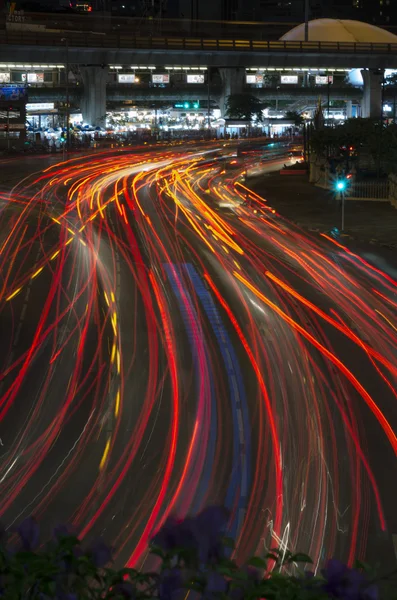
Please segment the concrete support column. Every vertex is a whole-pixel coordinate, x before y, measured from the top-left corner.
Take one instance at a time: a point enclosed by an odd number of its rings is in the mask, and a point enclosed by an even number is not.
[[[346,101],[346,117],[347,119],[351,119],[352,117],[352,102],[353,101],[350,100]]]
[[[380,119],[382,112],[382,84],[384,76],[384,72],[383,69],[363,69],[361,72],[364,84],[364,88],[362,106],[362,112],[361,116],[364,118]]]
[[[25,125],[26,121],[26,103],[21,103],[20,110],[20,119]],[[24,127],[20,132],[19,139],[24,140],[26,139],[26,127]]]
[[[84,87],[84,93],[82,98],[81,107],[84,122],[93,126],[104,126],[106,114],[106,86],[108,78],[108,71],[107,67],[95,66],[81,66],[80,71],[82,76]]]
[[[222,82],[222,93],[220,97],[220,104],[221,116],[225,118],[225,114],[227,106],[227,99],[230,95],[243,93],[244,88],[245,72],[245,68],[220,68],[219,71]]]

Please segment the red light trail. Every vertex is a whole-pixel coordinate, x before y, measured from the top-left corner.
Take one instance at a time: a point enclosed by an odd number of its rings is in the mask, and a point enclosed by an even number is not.
[[[397,370],[396,281],[329,236],[311,236],[281,218],[267,202],[241,182],[239,170],[226,171],[207,149],[197,153],[171,150],[112,154],[61,163],[23,181],[9,194],[0,194],[0,298],[3,346],[0,356],[0,433],[4,451],[0,471],[0,517],[8,527],[30,511],[53,523],[70,521],[81,537],[103,535],[115,548],[117,561],[132,566],[144,560],[149,539],[170,513],[187,514],[211,503],[226,503],[231,511],[230,530],[238,542],[237,556],[243,558],[276,545],[309,553],[317,564],[335,553],[352,562],[354,557],[365,557],[371,528],[388,528],[368,428],[375,429],[393,477],[397,446],[395,413]]]

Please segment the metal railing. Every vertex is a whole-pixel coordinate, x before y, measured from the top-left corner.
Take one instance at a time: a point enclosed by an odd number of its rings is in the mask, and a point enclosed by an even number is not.
[[[69,47],[88,48],[111,48],[152,50],[159,49],[194,51],[228,51],[272,53],[345,54],[366,55],[370,54],[383,55],[397,55],[397,44],[373,43],[294,41],[269,41],[236,39],[173,37],[146,37],[130,35],[123,33],[110,33],[104,34],[85,32],[73,32],[61,30],[54,32],[35,32],[22,30],[20,31],[6,31],[0,38],[0,45],[63,46],[62,37],[67,36]]]
[[[365,181],[353,182],[346,193],[346,198],[360,200],[368,200],[389,201],[389,195],[390,183],[386,178],[385,180]]]

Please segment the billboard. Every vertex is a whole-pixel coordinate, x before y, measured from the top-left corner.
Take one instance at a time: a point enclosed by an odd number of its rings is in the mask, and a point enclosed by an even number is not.
[[[1,72],[0,75],[0,83],[9,83],[10,81],[10,72]]]
[[[20,100],[26,97],[26,89],[24,86],[15,84],[16,85],[10,84],[11,85],[0,86],[0,100],[6,100],[4,101],[15,100]]]
[[[45,102],[41,103],[27,103],[26,106],[26,110],[29,112],[39,111],[54,110],[54,102]]]
[[[159,84],[169,84],[170,80],[170,75],[168,74],[152,74],[152,83]]]
[[[263,84],[263,75],[249,74],[250,75],[246,75],[246,83],[249,84]]]
[[[298,76],[296,75],[281,75],[281,76],[280,80],[281,84],[297,84],[298,82]]]
[[[315,81],[316,85],[327,85],[328,83],[332,84],[333,82],[333,77],[332,75],[324,76],[320,75],[316,75],[315,77]]]
[[[30,83],[43,83],[44,81],[44,73],[42,72],[31,72],[27,73],[27,82]]]
[[[187,74],[187,83],[198,84],[202,84],[205,82],[205,78],[204,74]]]
[[[133,74],[124,74],[118,73],[118,82],[121,83],[134,83],[135,81],[135,75]]]

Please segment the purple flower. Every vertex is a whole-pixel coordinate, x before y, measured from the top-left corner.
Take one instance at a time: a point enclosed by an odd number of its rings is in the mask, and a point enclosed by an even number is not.
[[[115,585],[113,589],[116,595],[121,596],[125,598],[130,600],[134,600],[136,596],[136,590],[132,583],[127,581],[123,582]]]
[[[166,569],[160,574],[158,588],[158,594],[159,600],[174,600],[187,594],[184,588],[184,583],[182,575],[181,570],[175,567],[176,568]]]
[[[261,578],[260,573],[256,568],[249,566],[243,567],[242,572],[246,572],[248,577],[247,580],[243,580],[239,583],[239,587],[235,587],[229,591],[228,596],[232,600],[244,600],[247,594],[247,590],[251,589],[255,586],[261,582]]]
[[[204,598],[210,598],[214,596],[219,596],[219,594],[223,594],[227,592],[228,587],[228,583],[224,576],[216,572],[212,571],[208,573],[207,579],[207,583],[204,595]]]
[[[196,529],[196,537],[198,544],[199,558],[201,562],[207,563],[220,558],[223,554],[223,547],[221,539],[225,532],[228,520],[228,512],[223,508],[214,506],[206,509],[197,516],[195,521]]]
[[[222,556],[223,547],[222,549],[221,538],[226,528],[228,518],[228,514],[225,509],[217,507],[209,507],[193,518],[188,518],[182,521],[178,521],[173,517],[168,518],[164,525],[158,532],[153,539],[153,543],[166,551],[176,550],[180,548],[189,550],[192,549],[196,551],[200,563],[207,563]]]
[[[169,551],[181,548],[189,549],[195,547],[196,543],[193,520],[188,518],[182,521],[178,521],[173,517],[169,517],[161,528],[153,538],[153,543],[165,551]]]
[[[25,551],[30,551],[34,549],[38,546],[39,542],[40,529],[38,524],[34,517],[30,516],[21,522],[21,523],[17,529],[23,547]]]
[[[101,540],[97,540],[89,549],[89,553],[96,567],[103,567],[112,560],[112,553],[111,548],[107,545]]]
[[[376,585],[368,583],[363,573],[348,567],[340,561],[335,559],[328,561],[326,566],[321,572],[326,581],[322,588],[328,595],[334,598],[339,598],[345,600],[378,600],[378,589]]]
[[[60,540],[61,538],[71,536],[69,535],[73,535],[67,525],[62,524],[57,526],[56,526],[53,531],[53,536],[56,540]]]

